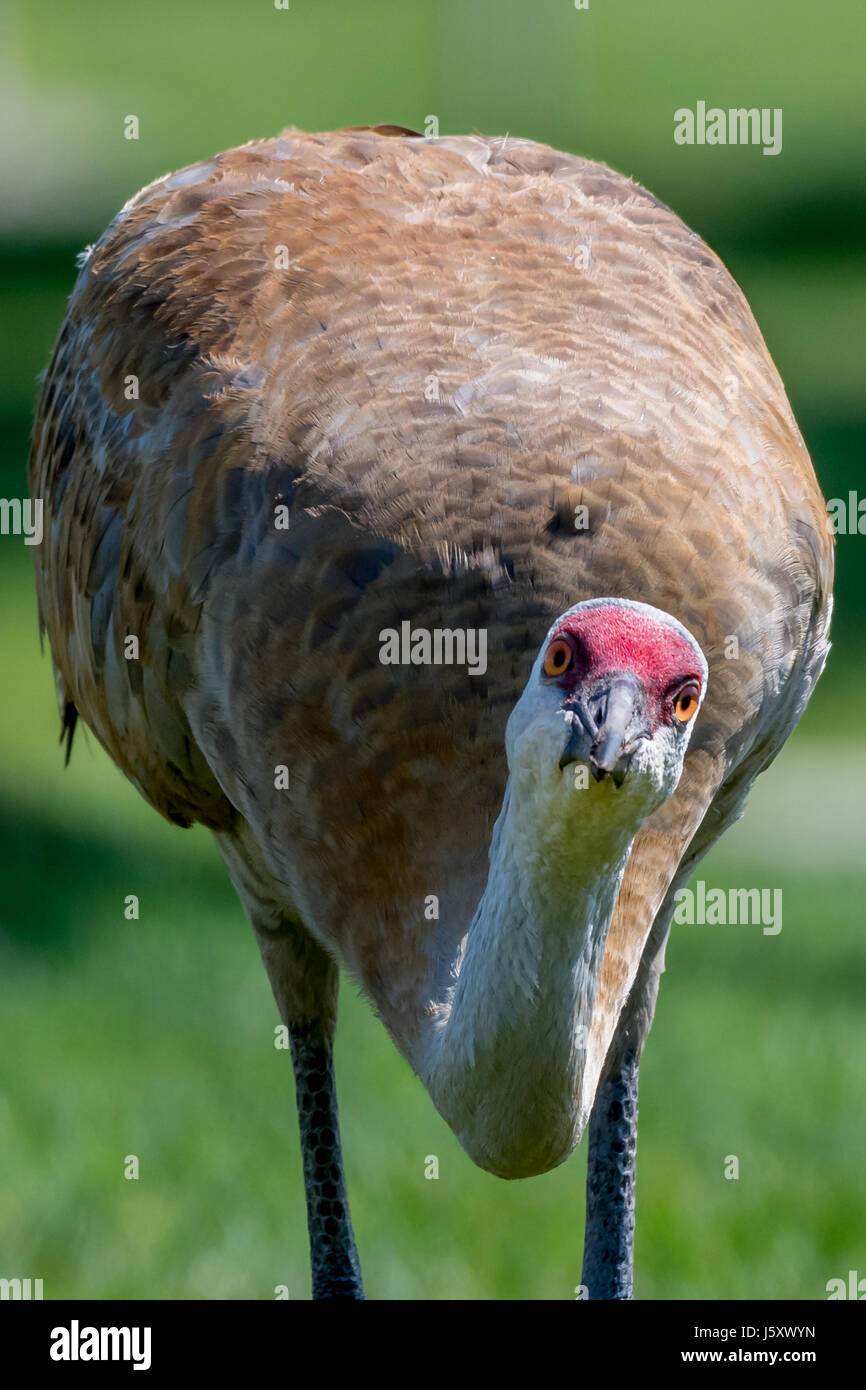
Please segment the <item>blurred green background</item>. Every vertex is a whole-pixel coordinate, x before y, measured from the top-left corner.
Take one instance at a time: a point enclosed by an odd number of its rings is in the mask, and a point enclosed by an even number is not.
[[[76,3],[5,6],[0,187],[2,496],[25,496],[24,470],[35,390],[75,276],[74,257],[140,185],[202,156],[294,124],[314,130],[382,120],[421,128],[435,114],[442,131],[525,135],[609,162],[661,196],[722,255],[749,298],[784,380],[828,498],[863,488],[864,171],[861,0],[731,0],[717,7],[688,0],[591,0],[588,12],[565,0],[292,0],[288,12],[263,2]],[[296,1298],[309,1296],[303,1198],[288,1054],[273,1050],[275,1010],[252,937],[206,832],[173,830],[143,804],[90,738],[79,737],[70,768],[63,772],[49,662],[39,655],[30,557],[18,538],[0,542],[2,707],[0,714],[0,838],[5,856],[0,911],[0,1276],[43,1277],[46,1297],[269,1298],[280,1283]],[[637,1291],[642,1298],[824,1298],[828,1279],[866,1270],[864,1163],[866,1073],[863,1040],[866,744],[862,725],[864,538],[841,536],[838,547],[838,600],[831,665],[795,738],[754,792],[749,812],[700,870],[709,884],[783,888],[784,928],[775,938],[748,927],[675,927],[656,1022],[643,1064],[638,1176]],[[427,1299],[571,1298],[580,1276],[585,1149],[550,1176],[507,1185],[473,1168],[363,1002],[345,986],[337,1058],[349,1187],[369,1297]],[[676,147],[672,111],[696,104],[783,107],[783,153],[772,159],[753,147]],[[140,895],[141,921],[123,919],[125,894]],[[140,1157],[140,1181],[123,1180],[124,1156]],[[140,117],[140,140],[122,138],[127,114]],[[722,1177],[728,1154],[740,1157],[739,1181]],[[439,1181],[423,1178],[428,1154],[440,1157]]]

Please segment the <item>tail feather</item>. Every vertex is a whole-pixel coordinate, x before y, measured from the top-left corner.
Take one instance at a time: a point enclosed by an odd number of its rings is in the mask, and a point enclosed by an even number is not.
[[[67,700],[64,706],[60,739],[60,743],[66,742],[64,765],[68,766],[70,760],[73,740],[78,718],[78,710],[72,701]]]

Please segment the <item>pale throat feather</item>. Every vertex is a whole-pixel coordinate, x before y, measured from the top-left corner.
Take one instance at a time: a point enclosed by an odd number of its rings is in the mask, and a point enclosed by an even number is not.
[[[517,1177],[545,1171],[564,1160],[579,1141],[594,1099],[583,1086],[591,1021],[607,933],[636,827],[634,804],[607,788],[601,789],[606,815],[597,815],[599,798],[573,788],[571,777],[557,775],[553,788],[530,776],[511,777],[492,838],[488,881],[473,918],[453,995],[424,1039],[417,1069],[438,1108],[476,1163],[502,1176]]]

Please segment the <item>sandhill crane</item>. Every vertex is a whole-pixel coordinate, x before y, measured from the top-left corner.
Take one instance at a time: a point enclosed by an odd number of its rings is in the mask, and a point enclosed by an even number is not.
[[[364,1297],[343,1176],[332,1061],[339,965],[355,979],[473,1161],[505,1179],[541,1174],[564,1160],[590,1125],[583,1281],[591,1298],[631,1297],[638,1061],[652,1019],[676,890],[726,827],[799,718],[827,656],[832,563],[824,503],[784,391],[744,297],[715,255],[658,200],[609,168],[523,139],[423,137],[398,127],[362,128],[257,141],[158,180],[133,197],[84,259],[43,385],[31,458],[31,492],[46,504],[46,539],[36,553],[40,622],[50,638],[64,727],[70,740],[79,714],[149,803],[176,824],[208,826],[253,926],[290,1043],[297,1090],[315,1297]]]

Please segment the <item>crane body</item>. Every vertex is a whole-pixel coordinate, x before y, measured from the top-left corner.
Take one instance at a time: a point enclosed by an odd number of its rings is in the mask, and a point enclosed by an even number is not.
[[[45,543],[35,551],[41,624],[51,643],[62,717],[70,738],[79,715],[150,804],[176,824],[209,827],[252,925],[293,1047],[316,1297],[363,1297],[342,1171],[332,1060],[339,966],[355,979],[473,1160],[506,1179],[540,1174],[565,1159],[590,1126],[584,1279],[593,1298],[630,1297],[638,1061],[653,1014],[676,891],[727,826],[800,717],[827,655],[833,559],[823,499],[781,383],[741,291],[706,245],[653,196],[604,166],[524,140],[418,136],[394,126],[309,135],[291,130],[162,178],[131,199],[85,259],[43,384],[31,459],[31,491],[46,503]]]

